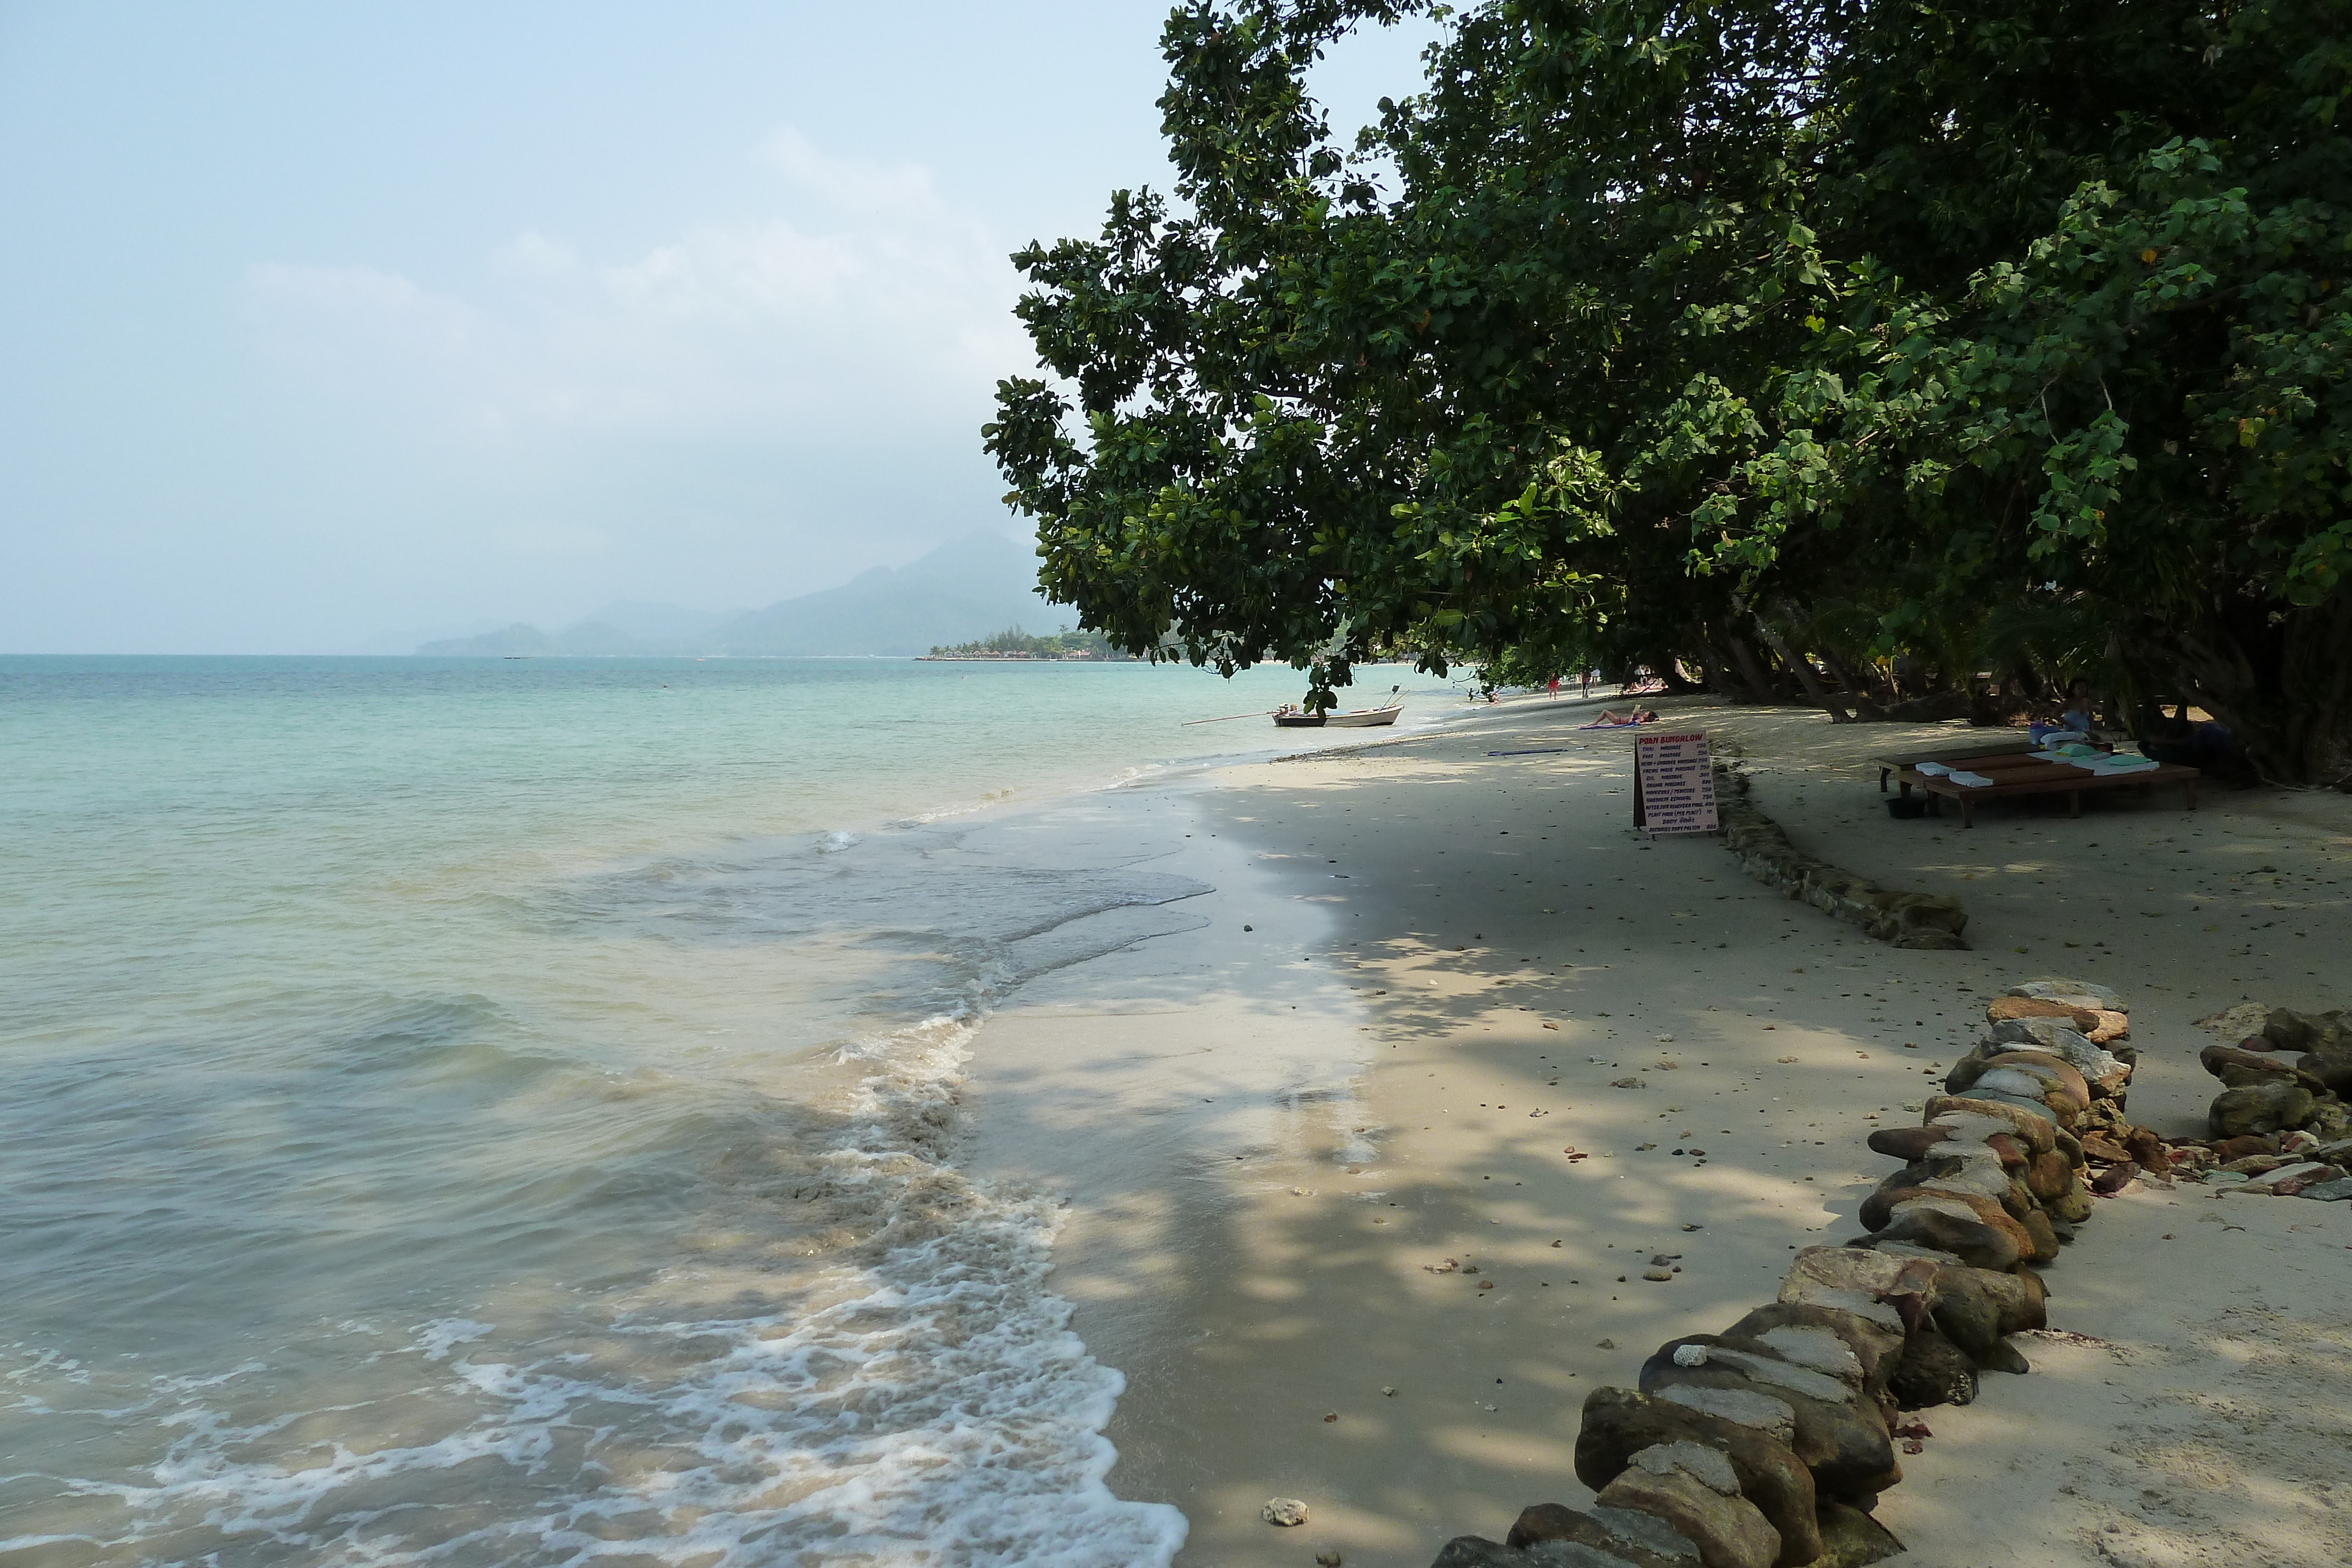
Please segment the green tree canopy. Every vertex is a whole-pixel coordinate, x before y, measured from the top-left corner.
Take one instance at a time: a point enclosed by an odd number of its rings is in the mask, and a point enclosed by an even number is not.
[[[2342,772],[2352,731],[2352,493],[2345,277],[2352,269],[2352,145],[2336,123],[2352,64],[2342,0],[1812,3],[1505,0],[1450,12],[1419,89],[1345,145],[1305,89],[1308,68],[1340,33],[1421,7],[1385,0],[1252,0],[1178,9],[1164,33],[1172,192],[1118,192],[1099,237],[1024,249],[1023,315],[1049,377],[1005,381],[986,442],[1040,531],[1045,589],[1120,646],[1232,666],[1285,659],[1333,684],[1375,649],[1522,668],[1642,664],[1753,695],[1791,677],[1814,691],[1816,655],[1850,692],[1906,668],[1946,682],[2025,650],[2102,680],[2116,698],[2193,700],[2232,724],[2273,778],[2315,782]]]

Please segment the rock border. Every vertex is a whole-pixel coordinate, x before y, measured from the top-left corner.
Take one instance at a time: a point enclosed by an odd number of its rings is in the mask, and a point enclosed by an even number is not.
[[[1967,911],[1957,897],[1890,889],[1797,850],[1782,828],[1748,799],[1751,784],[1747,773],[1719,759],[1715,764],[1718,816],[1726,846],[1737,855],[1748,874],[1794,899],[1861,926],[1869,936],[1898,947],[1932,950],[1966,950]]]
[[[2209,1108],[2207,1140],[2172,1146],[2170,1158],[2223,1194],[2352,1200],[2352,1009],[2311,1015],[2275,1007],[2264,1010],[2262,1030],[2232,1046],[2216,1041],[2200,1052],[2200,1062],[2225,1086]]]
[[[2029,1370],[2009,1335],[2048,1326],[2040,1266],[2054,1261],[2102,1196],[2122,1191],[2140,1172],[2169,1183],[2172,1148],[2124,1116],[2135,1061],[2124,1001],[2105,987],[2056,977],[2021,981],[1987,1006],[1988,1038],[1954,1066],[1918,1127],[1874,1130],[1868,1146],[1906,1163],[1862,1204],[1863,1236],[1799,1252],[1773,1300],[1721,1332],[1671,1340],[1643,1363],[1634,1390],[1599,1386],[1585,1399],[1573,1462],[1577,1478],[1597,1494],[1587,1511],[1545,1502],[1525,1509],[1503,1542],[1460,1536],[1442,1548],[1432,1568],[1848,1568],[1898,1554],[1903,1544],[1870,1517],[1881,1493],[1904,1479],[1899,1454],[1918,1455],[1931,1433],[1913,1411],[1975,1399],[1981,1373]]]

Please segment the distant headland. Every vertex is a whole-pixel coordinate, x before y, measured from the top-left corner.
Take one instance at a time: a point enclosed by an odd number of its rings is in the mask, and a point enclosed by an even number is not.
[[[522,622],[476,635],[425,642],[414,651],[424,657],[656,655],[727,655],[745,657],[946,655],[957,650],[938,645],[941,639],[977,639],[959,646],[982,649],[1005,634],[993,629],[1040,622],[1052,610],[1034,591],[1036,559],[1028,547],[999,534],[980,531],[943,546],[905,567],[873,569],[840,586],[774,602],[763,609],[720,615],[661,604],[618,602],[553,632]],[[1108,655],[1074,652],[1014,655],[976,653],[969,656],[1083,657]]]
[[[984,639],[950,645],[934,645],[923,660],[928,662],[989,661],[1061,661],[1137,662],[1133,656],[1114,648],[1099,632],[1063,630],[1056,634],[1038,635],[1025,632],[1017,622]]]

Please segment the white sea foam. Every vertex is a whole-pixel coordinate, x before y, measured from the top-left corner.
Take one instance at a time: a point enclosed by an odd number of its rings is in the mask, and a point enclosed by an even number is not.
[[[958,1090],[987,984],[979,983],[970,1009],[866,1040],[845,1055],[866,1070],[849,1093],[851,1118],[822,1159],[845,1218],[876,1236],[811,1281],[797,1309],[740,1316],[625,1316],[612,1333],[646,1353],[615,1364],[664,1367],[667,1380],[595,1373],[585,1353],[502,1359],[496,1323],[461,1316],[419,1323],[398,1353],[415,1356],[472,1417],[435,1438],[374,1448],[303,1440],[298,1430],[320,1414],[283,1409],[243,1424],[213,1402],[227,1385],[269,1375],[257,1363],[207,1378],[156,1379],[145,1414],[176,1434],[143,1484],[68,1481],[72,1491],[120,1504],[126,1527],[93,1542],[146,1557],[573,1564],[617,1556],[726,1568],[785,1562],[897,1568],[1144,1568],[1171,1562],[1188,1529],[1174,1507],[1118,1500],[1104,1482],[1117,1455],[1101,1432],[1124,1385],[1067,1328],[1071,1307],[1045,1287],[1059,1205],[971,1182],[945,1160]],[[415,1534],[412,1508],[380,1507],[386,1496],[446,1508],[451,1498],[506,1493],[517,1503],[456,1532]],[[37,1543],[31,1535],[0,1542],[0,1553]]]

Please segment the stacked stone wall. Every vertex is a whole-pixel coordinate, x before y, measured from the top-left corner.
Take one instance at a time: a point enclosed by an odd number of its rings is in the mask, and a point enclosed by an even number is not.
[[[1965,949],[1966,909],[1956,897],[1887,888],[1799,850],[1778,823],[1751,802],[1748,775],[1738,768],[1717,763],[1717,807],[1726,844],[1749,875],[1786,895],[1858,925],[1874,937],[1899,947],[1925,949]]]
[[[1585,1401],[1574,1460],[1577,1478],[1596,1493],[1586,1510],[1543,1502],[1525,1509],[1504,1540],[1461,1536],[1444,1547],[1433,1568],[1846,1568],[1892,1556],[1903,1547],[1871,1514],[1930,1434],[1916,1412],[1976,1399],[1983,1373],[2023,1374],[2030,1368],[2010,1336],[2047,1326],[2042,1274],[2093,1212],[2097,1196],[2119,1191],[2139,1174],[2170,1180],[2173,1147],[2127,1119],[2126,1100],[2137,1058],[2122,998],[2089,982],[2046,977],[2020,983],[1987,1009],[1985,1040],[1954,1067],[1917,1127],[1876,1129],[1866,1139],[1874,1152],[1905,1162],[1861,1206],[1862,1235],[1799,1253],[1774,1299],[1716,1333],[1670,1340],[1643,1363],[1633,1388],[1598,1387]]]

